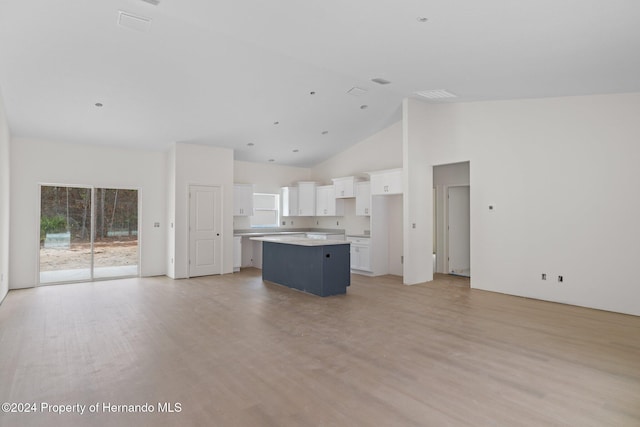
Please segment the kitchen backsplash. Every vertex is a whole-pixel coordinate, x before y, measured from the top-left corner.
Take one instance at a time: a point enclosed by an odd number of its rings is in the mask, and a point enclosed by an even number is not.
[[[316,228],[345,230],[347,234],[364,234],[365,230],[370,230],[370,221],[369,217],[355,216],[355,199],[345,199],[345,209],[344,216],[338,217],[281,217],[279,228],[284,229],[303,229]],[[251,228],[250,217],[234,217],[233,226],[234,230]]]

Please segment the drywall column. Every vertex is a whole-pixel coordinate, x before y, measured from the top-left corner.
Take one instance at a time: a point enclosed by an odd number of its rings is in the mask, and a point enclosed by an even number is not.
[[[175,270],[175,225],[176,203],[176,146],[174,143],[166,154],[167,193],[166,196],[167,203],[166,210],[167,225],[166,234],[167,247],[166,262],[166,275],[172,279],[176,279]]]
[[[1,303],[8,291],[9,271],[9,235],[10,227],[9,222],[10,208],[10,137],[8,125],[1,95],[0,96],[0,301]]]
[[[404,259],[403,276],[403,282],[410,285],[433,280],[432,250],[433,244],[433,201],[432,197],[433,179],[433,167],[425,161],[426,157],[425,140],[411,131],[413,120],[425,120],[425,117],[419,117],[411,111],[413,107],[409,99],[404,99],[403,104],[403,246]]]
[[[203,185],[220,186],[222,191],[222,273],[233,273],[233,187],[234,171],[233,150],[225,148],[214,147],[183,143],[177,143],[173,149],[175,154],[170,150],[168,161],[176,163],[169,172],[175,176],[169,190],[168,210],[169,222],[173,222],[173,228],[169,230],[168,240],[171,245],[168,250],[169,258],[173,253],[173,266],[169,265],[168,272],[169,277],[176,278],[188,278],[188,245],[189,185]]]

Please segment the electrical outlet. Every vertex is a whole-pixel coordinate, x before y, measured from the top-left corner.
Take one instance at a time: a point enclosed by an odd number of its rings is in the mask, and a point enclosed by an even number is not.
[[[547,280],[547,275],[546,273],[542,273],[541,278],[541,280]]]
[[[563,281],[563,277],[564,276],[560,275],[558,277],[558,282],[562,283]]]
[[[339,226],[339,221],[336,221],[336,225]]]
[[[286,225],[286,221],[282,221],[282,225],[285,226]]]
[[[405,263],[404,262],[404,256],[401,256],[401,264]]]

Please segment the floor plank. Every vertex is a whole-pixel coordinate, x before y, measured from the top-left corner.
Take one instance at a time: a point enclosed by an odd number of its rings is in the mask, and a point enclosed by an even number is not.
[[[0,401],[63,404],[153,404],[155,413],[103,413],[67,414],[38,413],[0,414],[0,426],[88,425],[105,426],[225,425],[236,426],[528,426],[551,425],[588,426],[640,426],[640,317],[635,317],[469,289],[469,279],[440,275],[431,283],[405,287],[397,276],[367,277],[354,274],[347,295],[321,298],[262,281],[258,269],[245,269],[236,274],[174,281],[164,277],[54,286],[10,292],[0,308]],[[157,413],[158,402],[181,403],[180,413]]]

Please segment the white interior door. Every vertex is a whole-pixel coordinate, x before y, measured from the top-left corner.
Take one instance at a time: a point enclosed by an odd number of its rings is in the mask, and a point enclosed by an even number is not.
[[[456,186],[448,188],[448,270],[450,274],[455,274],[470,277],[470,186]]]
[[[221,236],[220,187],[212,186],[190,186],[189,245],[189,277],[217,274],[221,274]]]

